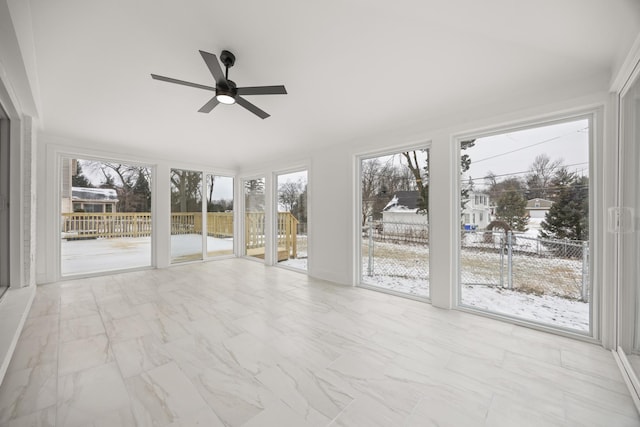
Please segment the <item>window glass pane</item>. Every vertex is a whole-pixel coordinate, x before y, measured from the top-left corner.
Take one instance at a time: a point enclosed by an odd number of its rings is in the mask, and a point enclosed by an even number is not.
[[[61,210],[62,214],[61,269],[62,275],[106,271],[147,266],[151,265],[151,168],[147,166],[134,165],[117,162],[89,160],[64,157],[61,160]]]
[[[257,178],[259,179],[244,180],[245,208],[245,254],[257,258],[264,259],[265,255],[265,178]]]
[[[171,200],[171,263],[181,262],[202,259],[203,240],[202,235],[202,173],[200,172],[176,169],[172,169],[170,174]]]
[[[428,221],[429,201],[429,152],[426,148],[361,160],[361,243],[362,263],[360,283],[390,291],[417,297],[429,297],[429,225]]]
[[[209,257],[233,254],[233,178],[208,174],[207,177],[207,255]]]
[[[589,119],[581,119],[472,139],[461,143],[461,193],[460,304],[466,306],[519,318],[555,327],[575,330],[586,334],[590,332],[589,217]],[[488,198],[488,205],[473,205],[471,201],[478,194]]]
[[[279,175],[277,179],[278,197],[277,242],[278,262],[282,265],[307,271],[307,171],[302,171]]]

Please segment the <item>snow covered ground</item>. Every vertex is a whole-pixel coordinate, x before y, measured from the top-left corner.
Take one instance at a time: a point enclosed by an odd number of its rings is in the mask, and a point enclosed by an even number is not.
[[[98,239],[82,240],[61,240],[61,274],[68,275],[149,266],[151,262],[151,246],[149,237],[141,237],[137,238]]]
[[[464,279],[475,278],[472,282],[481,284],[462,286],[461,297],[462,305],[551,325],[585,332],[589,330],[589,304],[579,300],[579,286],[559,286],[554,281],[554,276],[540,274],[540,263],[547,262],[549,268],[556,272],[561,267],[568,274],[580,276],[581,263],[573,260],[537,260],[538,265],[520,261],[514,269],[514,291],[497,286],[499,279],[496,269],[500,268],[498,262],[491,262],[492,257],[498,259],[496,255],[473,251],[465,251],[462,260]],[[397,292],[423,297],[429,297],[428,248],[421,246],[402,245],[377,241],[374,248],[373,267],[373,275],[369,275],[369,260],[366,246],[363,246],[362,282],[366,284]],[[527,285],[518,288],[518,283]]]
[[[67,275],[125,269],[130,268],[143,267],[151,265],[151,244],[150,237],[140,237],[138,238],[129,238],[70,240],[62,239],[61,244],[62,263],[61,269],[62,275]],[[197,235],[176,235],[171,237],[171,252],[172,258],[177,259],[194,255],[199,256],[202,252],[202,237]],[[233,253],[233,239],[223,239],[207,237],[207,249],[210,254]]]
[[[303,258],[291,259],[279,262],[278,265],[286,266],[292,268],[306,271],[307,269],[307,257]]]

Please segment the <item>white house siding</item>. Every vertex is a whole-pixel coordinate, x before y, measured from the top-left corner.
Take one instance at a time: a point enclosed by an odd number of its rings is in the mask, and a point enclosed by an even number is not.
[[[383,222],[395,222],[409,224],[418,224],[422,226],[428,224],[428,215],[417,214],[415,209],[410,210],[409,209],[405,210],[399,210],[383,211]]]
[[[487,194],[470,191],[469,194],[469,198],[462,212],[462,219],[463,225],[471,225],[478,229],[485,229],[492,220],[491,215],[490,200]]]

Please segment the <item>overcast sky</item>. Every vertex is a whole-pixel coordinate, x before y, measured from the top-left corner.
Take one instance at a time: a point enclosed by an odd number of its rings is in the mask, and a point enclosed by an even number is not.
[[[461,154],[469,154],[471,158],[471,168],[463,175],[462,182],[466,183],[471,175],[478,190],[483,188],[485,176],[491,171],[501,179],[515,176],[521,178],[525,175],[537,155],[546,153],[552,161],[562,159],[564,165],[568,166],[569,170],[588,176],[589,146],[589,125],[587,120],[580,120],[553,125],[502,134],[477,139],[474,147],[464,150]]]

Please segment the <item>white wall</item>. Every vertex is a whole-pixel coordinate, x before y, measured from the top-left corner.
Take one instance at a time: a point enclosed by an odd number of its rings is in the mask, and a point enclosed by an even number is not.
[[[11,122],[10,135],[10,198],[9,202],[10,216],[10,282],[12,287],[20,287],[34,283],[33,268],[35,249],[33,237],[35,236],[34,205],[35,196],[34,187],[36,170],[34,166],[36,145],[34,128],[37,123],[33,118],[37,113],[22,54],[16,34],[17,29],[12,18],[12,11],[7,1],[0,1],[0,101],[7,113]],[[21,8],[13,8],[21,11],[19,18],[14,20],[20,24],[29,21],[29,13]]]
[[[426,123],[421,130],[415,131],[416,127],[397,130],[384,135],[373,136],[365,141],[354,141],[350,144],[339,144],[330,149],[312,153],[312,170],[308,181],[314,186],[308,197],[313,206],[313,221],[309,220],[309,243],[313,250],[313,269],[308,270],[310,275],[342,284],[356,284],[358,260],[352,255],[357,252],[358,218],[355,210],[359,181],[356,175],[356,156],[400,147],[419,146],[431,141],[430,198],[438,201],[430,204],[431,236],[431,300],[436,307],[451,308],[454,304],[455,288],[450,285],[457,282],[457,242],[455,238],[459,225],[457,209],[459,154],[455,136],[473,135],[493,128],[506,127],[541,121],[565,114],[581,112],[586,109],[604,107],[608,101],[607,93],[597,93],[580,98],[554,102],[516,111],[504,106],[509,113],[465,121],[461,117],[459,125],[442,128],[431,128]],[[597,218],[600,225],[603,217],[602,196],[595,200],[597,208]],[[600,240],[606,237],[601,226],[595,225]],[[593,277],[598,284],[603,282],[603,277]],[[604,173],[597,177],[602,185]],[[602,156],[598,153],[597,161],[602,161]],[[609,141],[607,146],[612,148],[613,142]],[[603,152],[601,146],[595,153]]]

